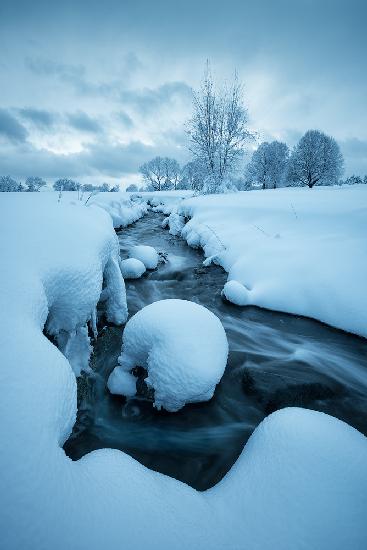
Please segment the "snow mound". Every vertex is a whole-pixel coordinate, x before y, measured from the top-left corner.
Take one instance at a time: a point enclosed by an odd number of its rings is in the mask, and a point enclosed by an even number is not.
[[[131,248],[129,252],[129,257],[134,258],[141,261],[147,269],[154,269],[158,266],[159,256],[157,252],[153,247],[149,246],[142,245],[138,245]]]
[[[146,268],[143,262],[138,259],[134,258],[127,258],[129,259],[121,260],[120,264],[122,275],[124,279],[137,279],[141,277],[145,272]]]
[[[123,334],[122,352],[119,358],[119,364],[110,375],[108,386],[112,393],[131,396],[131,390],[136,380],[131,372],[134,367],[144,367],[148,374],[145,383],[154,390],[154,402],[158,410],[162,407],[171,412],[177,411],[187,403],[205,401],[210,399],[225,370],[228,353],[228,344],[224,329],[219,319],[211,312],[198,304],[184,300],[171,299],[155,302],[145,307],[137,313],[128,321]]]
[[[242,284],[234,280],[229,280],[224,286],[222,292],[222,296],[226,298],[230,302],[236,305],[241,306],[245,306],[250,304],[251,302],[249,290]]]
[[[173,235],[173,236],[177,236],[181,235],[181,232],[185,225],[185,218],[175,212],[172,212],[169,216],[164,219],[162,223],[162,228],[164,229],[168,227],[169,229],[169,233]]]
[[[250,289],[251,304],[270,309],[311,317],[336,327],[367,337],[367,294],[364,287],[367,276],[366,248],[367,220],[367,185],[356,185],[344,187],[288,188],[261,191],[241,192],[223,195],[210,195],[191,198],[181,201],[176,213],[190,219],[180,233],[190,246],[202,248],[206,257],[215,256],[215,262],[220,264],[228,273],[229,281],[234,280]],[[229,300],[236,294],[235,300],[247,304],[243,290],[239,295],[232,283],[224,291]]]
[[[131,196],[125,192],[110,193],[107,192],[103,193],[99,193],[92,197],[88,204],[91,206],[97,206],[105,210],[111,216],[114,228],[119,229],[127,226],[133,223],[142,217],[147,213],[148,207],[146,201],[137,196]]]

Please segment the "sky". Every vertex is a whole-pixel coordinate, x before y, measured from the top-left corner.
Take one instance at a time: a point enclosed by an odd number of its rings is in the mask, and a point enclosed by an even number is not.
[[[220,85],[231,80],[236,70],[244,86],[244,101],[248,110],[250,128],[257,132],[257,142],[279,139],[293,147],[307,129],[319,129],[336,138],[345,157],[345,174],[367,174],[367,34],[366,30],[367,2],[359,0],[292,0],[160,1],[130,0],[78,1],[0,0],[0,175],[8,174],[20,181],[31,175],[38,175],[51,182],[60,177],[69,177],[85,183],[118,183],[122,188],[131,183],[140,183],[139,165],[157,155],[171,156],[183,163],[190,159],[184,125],[192,111],[192,89],[198,89],[208,58],[215,81]]]

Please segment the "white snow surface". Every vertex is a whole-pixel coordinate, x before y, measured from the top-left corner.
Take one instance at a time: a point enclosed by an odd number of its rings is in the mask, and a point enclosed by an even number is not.
[[[143,262],[138,259],[134,258],[127,258],[129,259],[121,260],[120,264],[122,275],[124,279],[138,279],[146,272],[146,268]]]
[[[111,261],[108,282],[111,291],[120,287],[121,294],[116,295],[114,316],[119,310],[117,303],[121,299],[121,321],[124,316],[121,281],[117,271],[117,243],[109,218],[97,209],[59,204],[53,193],[0,193],[0,246],[2,266],[0,272],[0,420],[0,548],[7,550],[105,550],[158,548],[165,550],[207,549],[222,550],[315,550],[360,550],[367,547],[367,525],[365,519],[367,504],[367,438],[348,425],[324,414],[300,409],[284,409],[268,417],[255,431],[230,472],[213,489],[200,493],[182,483],[147,469],[124,453],[110,449],[98,450],[73,463],[61,448],[72,430],[76,413],[76,380],[69,361],[43,334],[42,330],[48,316],[52,327],[75,333],[93,313],[102,285],[102,272]]]
[[[91,206],[97,206],[107,211],[112,219],[113,225],[116,229],[126,227],[144,216],[147,212],[148,206],[146,201],[133,194],[122,192],[101,192],[91,197],[88,203]]]
[[[157,252],[154,247],[143,245],[137,245],[132,247],[129,251],[129,257],[134,258],[138,260],[143,263],[146,269],[154,269],[158,266],[159,256]]]
[[[145,380],[146,384],[154,389],[154,404],[158,409],[162,408],[174,413],[188,403],[205,401],[210,399],[225,370],[228,353],[228,341],[223,327],[217,316],[202,306],[187,300],[169,299],[152,303],[136,313],[127,323],[123,334],[122,349],[118,365],[110,375],[108,386],[112,393],[131,396],[131,390],[135,379],[131,371],[136,366],[144,367],[149,374]]]
[[[182,201],[178,207],[177,214],[191,218],[180,232],[189,245],[202,248],[208,260],[222,265],[228,273],[228,279],[244,286],[226,285],[224,295],[238,305],[251,304],[275,310],[311,317],[331,325],[367,337],[367,294],[366,290],[367,272],[367,185],[341,187],[288,188],[196,197]]]

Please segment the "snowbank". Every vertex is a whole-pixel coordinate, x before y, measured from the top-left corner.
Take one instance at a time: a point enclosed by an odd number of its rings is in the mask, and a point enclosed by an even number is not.
[[[136,245],[129,250],[129,257],[134,258],[141,261],[147,269],[154,269],[158,266],[159,256],[157,252],[153,247],[144,245]]]
[[[367,506],[367,440],[358,431],[327,415],[299,409],[286,409],[270,416],[257,428],[230,473],[213,489],[200,493],[180,482],[149,470],[122,452],[110,449],[96,451],[75,462],[66,457],[62,447],[73,427],[76,411],[76,381],[68,359],[41,333],[47,318],[58,320],[55,325],[69,331],[83,326],[93,312],[102,287],[102,274],[110,260],[115,267],[117,244],[111,223],[105,213],[94,208],[58,205],[47,193],[2,193],[0,199],[0,246],[2,266],[0,273],[0,385],[1,389],[0,410],[0,548],[7,550],[101,550],[161,548],[172,550],[198,549],[228,550],[315,550],[359,550],[367,546],[367,528],[365,517]],[[113,267],[109,277],[109,284],[117,272]]]
[[[178,208],[178,215],[192,218],[180,232],[189,245],[202,248],[208,259],[222,265],[228,273],[228,280],[237,282],[244,286],[225,285],[224,293],[227,299],[239,304],[251,304],[276,310],[312,317],[331,325],[367,337],[367,295],[366,291],[367,269],[367,185],[356,186],[344,188],[284,189],[196,197],[183,201]]]
[[[228,354],[228,343],[224,329],[219,319],[211,312],[198,304],[184,300],[170,299],[152,303],[135,314],[128,322],[123,333],[122,352],[119,358],[119,364],[110,375],[108,386],[111,392],[131,397],[136,394],[136,379],[131,372],[134,367],[144,367],[148,374],[145,382],[149,388],[154,389],[154,403],[158,410],[162,407],[171,412],[177,411],[187,403],[206,401],[212,397],[216,386],[224,373]]]
[[[139,193],[143,199],[149,203],[153,211],[165,214],[167,216],[176,209],[178,204],[184,199],[191,197],[194,193],[189,190],[178,190],[174,191],[145,192]]]
[[[107,192],[103,192],[92,196],[88,203],[91,206],[97,206],[107,211],[111,217],[113,222],[113,226],[117,229],[125,227],[133,223],[145,215],[148,209],[146,201],[138,196],[135,199],[134,196],[124,192],[117,192],[111,193]]]
[[[122,275],[124,279],[136,279],[141,277],[145,273],[146,269],[144,263],[137,259],[133,258],[127,258],[129,259],[121,260],[120,264]]]

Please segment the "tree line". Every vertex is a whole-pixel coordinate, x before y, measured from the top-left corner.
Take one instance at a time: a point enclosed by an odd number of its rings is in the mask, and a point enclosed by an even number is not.
[[[27,177],[24,183],[18,182],[10,176],[0,176],[0,191],[11,192],[38,192],[47,185],[47,182],[40,177],[36,176]],[[59,178],[54,183],[52,188],[56,191],[77,191],[82,193],[87,192],[115,192],[120,190],[118,185],[114,186],[104,183],[100,185],[86,184],[81,184],[78,182],[68,178]]]
[[[146,190],[189,189],[206,193],[217,193],[232,189],[247,190],[257,188],[265,189],[283,186],[307,186],[312,189],[315,185],[323,185],[367,183],[367,177],[352,176],[342,181],[344,160],[338,144],[334,138],[318,130],[307,130],[291,152],[286,143],[278,141],[262,142],[253,153],[251,159],[239,177],[238,168],[248,146],[254,142],[256,136],[250,129],[248,123],[248,113],[244,103],[243,87],[236,75],[232,83],[217,90],[208,63],[201,88],[193,94],[193,115],[186,124],[186,128],[192,160],[181,168],[175,159],[157,156],[139,168]]]

